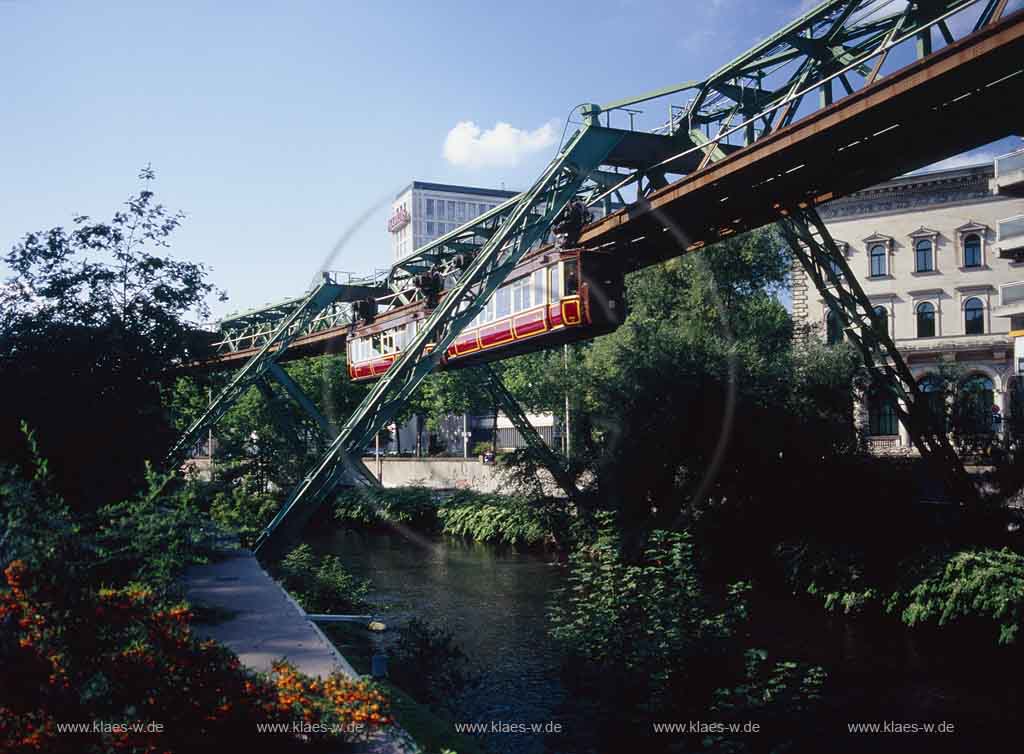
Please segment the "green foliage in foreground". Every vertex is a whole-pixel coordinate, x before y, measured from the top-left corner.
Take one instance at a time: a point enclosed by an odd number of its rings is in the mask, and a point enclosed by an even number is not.
[[[422,531],[464,537],[477,541],[517,545],[537,545],[549,540],[565,529],[568,519],[563,507],[555,503],[533,500],[520,496],[479,493],[466,490],[444,493],[419,486],[387,489],[352,489],[341,494],[335,505],[335,516],[339,521],[362,526],[377,526],[389,524],[403,524]]]
[[[468,666],[468,658],[457,642],[452,632],[443,626],[434,625],[414,617],[399,629],[399,637],[392,653],[392,660],[389,671],[394,681],[418,701],[429,704],[451,713],[455,699],[475,680]]]
[[[366,609],[365,598],[369,590],[369,582],[355,577],[346,570],[338,557],[333,555],[317,556],[307,544],[302,544],[287,554],[274,568],[287,590],[291,593],[307,612],[344,614]]]
[[[907,590],[893,592],[885,604],[890,612],[899,611],[905,625],[931,624],[941,626],[957,621],[975,619],[993,622],[999,629],[998,644],[1011,644],[1015,642],[1024,616],[1024,557],[1005,548],[1000,550],[979,548],[963,550],[950,554],[931,557],[913,571],[916,583]]]
[[[904,558],[887,574],[867,573],[867,554],[862,547],[816,545],[790,541],[775,548],[794,589],[821,599],[826,610],[848,614],[883,611],[897,615],[906,626],[944,626],[958,624],[988,625],[998,629],[997,643],[1005,645],[1016,643],[1024,615],[1024,556],[1006,548],[931,548],[924,553]]]
[[[766,651],[746,647],[742,638],[747,620],[747,583],[735,582],[718,595],[707,587],[697,569],[693,543],[689,532],[653,531],[641,558],[635,563],[625,560],[620,539],[608,516],[602,514],[600,534],[592,545],[579,548],[571,555],[568,585],[556,594],[550,606],[551,634],[565,647],[579,672],[578,693],[598,693],[614,699],[623,719],[704,719],[771,722],[811,713],[820,696],[824,670],[788,661],[769,663]],[[744,751],[741,743],[726,740],[713,742],[721,751]]]

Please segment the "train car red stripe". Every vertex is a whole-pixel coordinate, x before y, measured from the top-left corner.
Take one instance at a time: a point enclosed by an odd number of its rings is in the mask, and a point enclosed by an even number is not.
[[[548,326],[544,308],[538,308],[513,317],[513,332],[516,339],[526,338],[546,332],[548,330]]]
[[[479,337],[481,348],[489,348],[513,341],[515,338],[512,328],[511,318],[508,318],[501,321],[487,325],[479,330]]]

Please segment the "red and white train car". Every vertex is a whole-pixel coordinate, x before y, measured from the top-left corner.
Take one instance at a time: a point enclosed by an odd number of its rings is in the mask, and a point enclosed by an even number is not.
[[[613,331],[625,318],[622,269],[607,255],[584,248],[558,252],[550,251],[524,259],[490,298],[485,307],[448,348],[438,368],[459,368],[590,338]],[[403,307],[395,308],[354,329],[347,340],[347,353],[350,378],[355,381],[370,381],[384,374],[432,313],[425,300]]]

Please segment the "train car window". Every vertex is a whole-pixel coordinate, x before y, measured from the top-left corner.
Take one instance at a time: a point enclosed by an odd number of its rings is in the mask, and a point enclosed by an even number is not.
[[[495,320],[495,302],[496,294],[492,294],[487,303],[485,310],[485,321],[488,322]]]
[[[509,286],[503,286],[497,290],[495,295],[496,305],[496,317],[500,318],[510,315],[511,293]]]
[[[578,274],[578,260],[568,260],[563,263],[565,284],[564,287],[564,296],[572,296],[577,294],[579,285]]]
[[[529,276],[518,279],[511,284],[512,294],[512,312],[520,312],[530,308],[531,302],[531,290],[530,286],[531,278]]]
[[[544,303],[545,299],[545,270],[542,268],[534,272],[532,277],[533,295],[532,297],[533,305],[540,305]]]
[[[556,303],[561,299],[560,286],[560,279],[558,265],[554,265],[548,268],[549,298],[549,303]]]
[[[381,355],[381,336],[379,333],[372,336],[370,340],[370,349],[372,357],[377,357]]]

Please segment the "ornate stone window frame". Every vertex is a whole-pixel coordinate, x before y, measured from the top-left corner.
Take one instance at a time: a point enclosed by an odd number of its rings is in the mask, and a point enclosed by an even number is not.
[[[965,306],[968,300],[976,298],[981,301],[984,313],[984,327],[982,335],[992,334],[991,311],[991,297],[997,291],[992,284],[980,284],[978,285],[971,285],[957,286],[959,317],[959,327],[965,336],[966,334]]]
[[[939,288],[914,290],[907,292],[911,300],[911,312],[913,319],[913,335],[915,339],[919,338],[918,334],[917,319],[919,305],[926,302],[932,304],[934,308],[935,324],[935,334],[929,337],[939,338],[943,336],[942,319],[942,301],[944,294],[944,290]]]
[[[987,246],[987,240],[990,228],[986,225],[971,220],[955,229],[957,235],[958,267],[961,271],[967,272],[988,269]],[[967,267],[965,256],[965,240],[967,235],[977,234],[980,240],[981,262],[980,266]]]
[[[918,230],[914,231],[907,236],[911,239],[910,245],[913,255],[913,266],[911,272],[912,275],[920,276],[935,275],[940,274],[938,259],[938,245],[939,231],[921,226]],[[917,243],[922,240],[926,240],[931,243],[932,253],[932,269],[928,271],[918,271],[917,266]]]
[[[866,253],[867,264],[866,279],[871,280],[885,279],[893,277],[892,263],[894,248],[894,238],[886,235],[875,232],[862,240]],[[871,275],[871,249],[878,245],[883,245],[886,251],[885,263],[885,273],[882,275]]]

